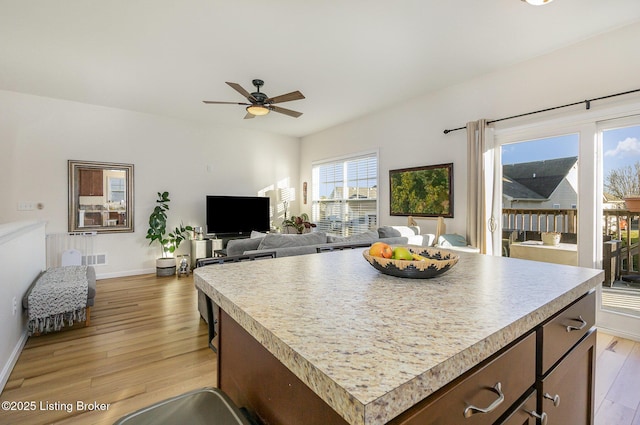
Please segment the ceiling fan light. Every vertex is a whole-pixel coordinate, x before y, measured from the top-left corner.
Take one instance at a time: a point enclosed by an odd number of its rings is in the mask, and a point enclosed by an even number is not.
[[[544,5],[549,3],[553,1],[554,0],[521,0],[531,5],[539,6],[540,5]]]
[[[269,109],[267,107],[260,105],[251,105],[246,108],[246,111],[251,114],[255,116],[261,116],[265,115],[269,113]]]

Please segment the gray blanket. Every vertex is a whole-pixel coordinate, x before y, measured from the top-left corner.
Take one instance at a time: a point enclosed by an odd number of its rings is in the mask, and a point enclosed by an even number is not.
[[[87,266],[66,266],[47,270],[38,280],[28,296],[29,316],[28,331],[29,335],[36,333],[44,333],[60,330],[66,323],[70,326],[76,321],[86,321],[86,310],[88,290]]]

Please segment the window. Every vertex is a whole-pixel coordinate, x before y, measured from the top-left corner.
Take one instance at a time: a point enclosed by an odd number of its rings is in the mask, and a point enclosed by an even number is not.
[[[376,152],[333,161],[314,164],[312,171],[312,219],[318,230],[333,234],[346,236],[364,232],[368,230],[377,228],[378,161]]]
[[[125,202],[125,180],[122,178],[108,178],[109,186],[109,202]]]

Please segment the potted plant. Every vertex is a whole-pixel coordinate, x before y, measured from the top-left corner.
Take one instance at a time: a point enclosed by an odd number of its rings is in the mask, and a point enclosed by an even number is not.
[[[194,229],[190,226],[184,226],[182,223],[171,232],[167,233],[167,212],[169,209],[169,192],[158,192],[157,204],[149,218],[149,228],[147,232],[146,238],[150,240],[149,245],[156,241],[160,245],[162,257],[156,260],[156,272],[157,276],[167,276],[174,275],[176,271],[176,262],[175,258],[168,256],[177,250],[183,240],[187,239],[187,232]]]
[[[285,219],[282,223],[282,229],[283,233],[294,233],[299,234],[311,232],[311,228],[316,227],[316,224],[309,222],[309,216],[305,213],[303,213],[299,216],[292,216],[288,219]]]

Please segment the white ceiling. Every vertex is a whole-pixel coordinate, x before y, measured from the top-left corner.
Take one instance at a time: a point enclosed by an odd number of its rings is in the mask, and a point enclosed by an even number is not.
[[[186,119],[235,126],[301,137],[429,92],[572,44],[590,37],[640,20],[640,0],[556,0],[547,6],[533,7],[519,0],[478,1],[389,0],[107,0],[0,0],[0,89],[9,90]],[[225,81],[237,82],[250,92],[254,77],[266,81],[262,90],[272,97],[299,89],[307,98],[281,105],[305,113],[298,119],[275,113],[245,121],[242,105],[204,105],[201,100],[244,101]]]

